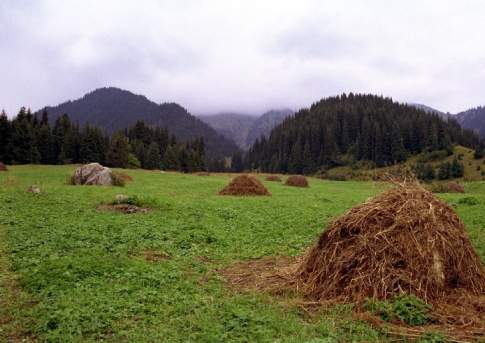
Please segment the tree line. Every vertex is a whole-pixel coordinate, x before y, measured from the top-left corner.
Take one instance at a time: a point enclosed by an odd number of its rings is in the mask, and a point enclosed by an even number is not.
[[[184,172],[192,172],[206,169],[204,140],[200,138],[185,142],[180,142],[164,128],[147,126],[143,121],[139,121],[131,127],[117,132],[110,136],[106,135],[100,128],[87,124],[82,128],[76,123],[72,122],[66,113],[57,119],[52,127],[49,123],[48,113],[44,110],[40,116],[33,115],[29,109],[21,108],[16,117],[10,121],[3,110],[0,114],[0,161],[5,163],[26,164],[36,163],[47,164],[64,164],[98,162],[112,167],[127,168],[159,169],[176,170]]]
[[[452,153],[454,143],[473,148],[478,145],[478,136],[472,132],[462,129],[456,120],[444,120],[437,115],[427,113],[412,106],[397,103],[388,98],[371,95],[355,95],[351,93],[324,99],[288,118],[273,130],[268,140],[263,137],[256,142],[246,155],[244,163],[246,169],[255,169],[267,172],[298,173],[309,174],[328,169],[336,166],[350,164],[363,160],[370,161],[379,167],[396,164],[405,161],[409,156],[423,152],[441,150]]]

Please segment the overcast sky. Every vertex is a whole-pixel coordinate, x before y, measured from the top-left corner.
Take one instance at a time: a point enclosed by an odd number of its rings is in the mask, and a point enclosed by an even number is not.
[[[77,98],[98,87],[115,86],[145,95],[156,102],[178,102],[194,114],[226,111],[260,113],[266,109],[288,107],[299,110],[324,97],[350,91],[383,94],[402,102],[418,102],[446,111],[455,112],[479,105],[485,105],[485,46],[483,38],[485,30],[485,1],[481,0],[352,0],[316,1],[250,0],[173,0],[101,0],[0,0],[0,108],[5,108],[11,116],[23,105],[35,109]]]

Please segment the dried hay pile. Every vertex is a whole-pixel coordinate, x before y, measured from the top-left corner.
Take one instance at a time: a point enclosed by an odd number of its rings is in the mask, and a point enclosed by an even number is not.
[[[133,182],[133,178],[129,175],[123,172],[115,172],[112,174],[114,174],[124,182]]]
[[[280,177],[277,175],[269,175],[266,177],[266,181],[280,182],[282,181]]]
[[[285,185],[297,187],[308,187],[308,182],[306,178],[306,177],[299,175],[294,175],[296,176],[291,176],[286,180]]]
[[[210,176],[210,173],[208,172],[203,171],[201,172],[196,173],[197,176]]]
[[[449,193],[465,193],[464,186],[454,181],[452,181],[447,184],[447,189]]]
[[[485,271],[467,236],[463,223],[451,208],[417,184],[413,183],[401,185],[385,192],[361,205],[354,208],[333,222],[321,235],[317,244],[310,250],[297,270],[297,285],[309,296],[318,300],[338,299],[342,301],[362,301],[366,298],[388,299],[403,293],[413,294],[428,302],[443,299],[459,292],[473,296],[485,296]]]
[[[266,196],[270,196],[271,194],[266,188],[259,180],[254,177],[246,175],[240,175],[231,180],[231,182],[223,189],[218,193],[221,195],[247,196],[255,196],[259,195]]]

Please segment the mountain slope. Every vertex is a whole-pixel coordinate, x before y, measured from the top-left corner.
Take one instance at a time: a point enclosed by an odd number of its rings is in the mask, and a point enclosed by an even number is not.
[[[221,113],[216,115],[200,116],[199,119],[200,119],[209,125],[225,137],[232,140],[241,148],[245,148],[247,139],[250,129],[257,118],[253,116],[235,113]]]
[[[412,106],[416,108],[424,111],[431,114],[436,114],[445,119],[448,119],[451,115],[448,113],[443,112],[429,106],[423,104],[415,103],[409,103],[408,105]]]
[[[456,118],[461,125],[465,128],[472,130],[476,132],[483,138],[485,138],[485,107],[478,107],[456,114]]]
[[[111,87],[107,88],[101,88],[85,95],[81,98],[73,101],[69,101],[53,107],[46,107],[51,123],[66,112],[73,122],[78,122],[82,127],[87,123],[103,128],[107,133],[112,133],[117,130],[129,127],[139,120],[143,120],[148,125],[164,127],[172,134],[183,141],[203,136],[208,157],[213,158],[219,158],[233,154],[238,149],[235,143],[219,134],[210,126],[188,113],[186,109],[175,103],[156,104],[142,95],[136,95],[126,90]]]
[[[288,109],[281,110],[272,110],[265,113],[258,117],[243,114],[231,113],[223,113],[215,115],[205,116],[198,117],[227,138],[233,140],[241,149],[245,150],[249,149],[256,140],[262,136],[268,137],[271,131],[274,127],[282,122],[285,118],[294,112]]]
[[[288,109],[283,109],[281,110],[272,110],[265,113],[256,120],[251,127],[247,136],[246,141],[245,147],[249,148],[253,145],[256,140],[262,136],[268,137],[272,129],[281,123],[284,119],[293,114],[293,111]]]
[[[463,130],[455,120],[444,121],[439,116],[430,114],[415,107],[395,102],[391,99],[372,95],[350,94],[324,99],[286,119],[272,131],[270,137],[256,142],[252,147],[246,157],[246,167],[267,172],[310,173],[340,165],[350,165],[357,161],[369,161],[378,166],[390,165],[404,161],[410,156],[424,151],[451,150],[453,144],[459,144],[468,147],[475,147],[479,138],[471,132]]]

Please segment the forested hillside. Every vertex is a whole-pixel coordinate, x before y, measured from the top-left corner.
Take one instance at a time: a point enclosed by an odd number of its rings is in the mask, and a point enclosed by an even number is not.
[[[444,121],[437,115],[431,114],[411,106],[398,103],[389,98],[371,95],[357,95],[351,94],[327,98],[315,103],[308,109],[304,109],[287,119],[273,130],[269,138],[258,140],[246,155],[245,167],[265,171],[291,173],[312,173],[319,170],[363,160],[371,161],[377,166],[385,166],[405,161],[408,156],[425,151],[446,150],[451,152],[453,143],[474,148],[478,143],[478,136],[469,131],[463,130],[455,120]]]
[[[138,121],[131,127],[108,136],[100,128],[87,124],[82,128],[77,124],[72,122],[67,114],[58,117],[52,126],[49,123],[48,114],[45,110],[41,116],[40,120],[23,107],[11,122],[4,113],[0,114],[0,161],[5,163],[24,164],[63,164],[97,162],[114,167],[127,168],[162,169],[177,170],[185,172],[197,171],[206,169],[205,153],[203,138],[196,138],[192,141],[180,142],[164,128],[157,128],[146,126],[143,121]]]
[[[481,137],[485,138],[485,107],[477,107],[457,114],[456,117],[459,123],[465,128],[476,131]]]
[[[166,128],[170,133],[175,135],[180,141],[187,141],[201,136],[206,144],[206,151],[209,158],[220,158],[230,156],[239,149],[234,142],[224,137],[208,125],[189,113],[182,107],[175,103],[157,104],[140,95],[136,95],[126,90],[110,87],[96,90],[75,101],[69,101],[54,107],[46,107],[51,125],[61,116],[67,112],[73,122],[79,124],[82,129],[87,123],[105,130],[109,134],[133,125],[140,120],[151,126]],[[35,114],[40,118],[42,110]]]

